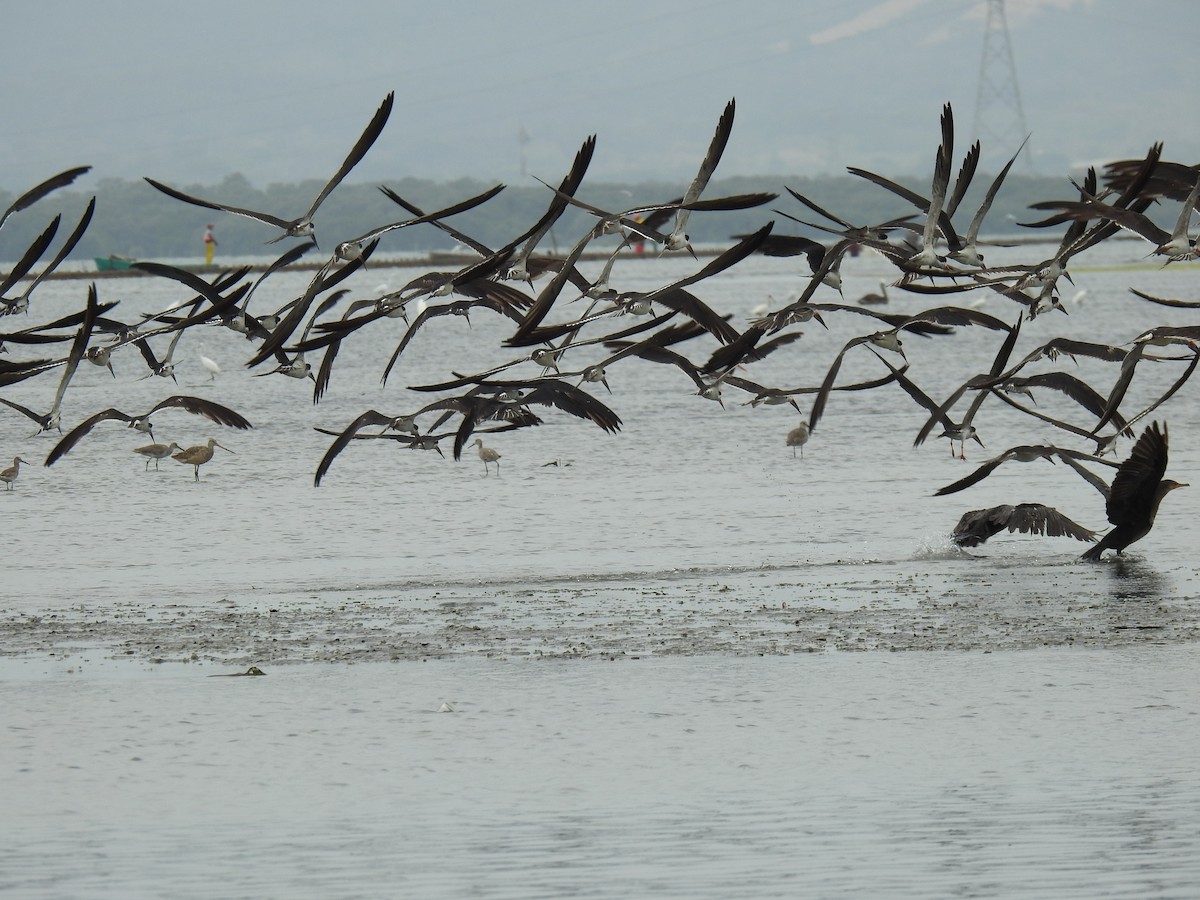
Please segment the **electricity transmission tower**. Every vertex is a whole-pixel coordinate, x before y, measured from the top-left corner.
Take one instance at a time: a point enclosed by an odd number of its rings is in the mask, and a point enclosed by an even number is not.
[[[1012,152],[1029,133],[1022,108],[1003,0],[987,0],[987,13],[975,111],[974,137],[985,146],[992,146],[1004,153]],[[1022,154],[1027,168],[1033,172],[1031,147],[1027,146]]]

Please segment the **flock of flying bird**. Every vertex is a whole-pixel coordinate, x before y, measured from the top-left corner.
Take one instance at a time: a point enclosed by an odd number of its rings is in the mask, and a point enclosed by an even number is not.
[[[794,454],[817,428],[833,393],[897,385],[929,414],[914,443],[920,444],[939,427],[952,448],[980,438],[973,423],[983,401],[991,396],[1095,448],[1089,452],[1046,444],[1012,447],[937,493],[945,495],[968,488],[1008,461],[1061,460],[1101,492],[1113,528],[1083,556],[1097,560],[1105,549],[1120,551],[1149,532],[1162,497],[1182,484],[1166,479],[1168,428],[1151,422],[1121,465],[1106,459],[1120,437],[1180,390],[1200,362],[1200,326],[1162,326],[1135,337],[1128,349],[1056,337],[1014,363],[1011,358],[1023,324],[1058,306],[1071,259],[1122,230],[1138,234],[1165,263],[1198,256],[1189,228],[1200,190],[1200,167],[1164,161],[1158,144],[1144,158],[1110,163],[1101,182],[1093,168],[1077,185],[1072,199],[1034,204],[1048,215],[1030,227],[1066,226],[1055,253],[1034,265],[996,267],[985,264],[980,233],[986,216],[1021,148],[994,178],[964,231],[959,213],[981,156],[978,141],[966,151],[955,174],[953,113],[946,104],[928,196],[864,169],[848,170],[912,204],[913,214],[875,225],[854,225],[787,187],[808,217],[775,212],[831,236],[826,242],[772,233],[774,222],[743,236],[685,277],[648,291],[623,291],[609,284],[617,260],[640,245],[696,257],[686,230],[690,213],[751,209],[775,201],[776,193],[703,197],[732,131],[735,101],[726,105],[696,176],[677,199],[618,210],[604,210],[577,198],[595,146],[594,135],[585,141],[559,184],[548,184],[545,214],[501,247],[488,247],[446,221],[491,200],[503,184],[447,208],[425,212],[386,186],[380,189],[405,212],[401,219],[337,242],[302,294],[270,314],[252,315],[248,304],[259,283],[318,246],[313,219],[322,203],[370,149],[388,122],[394,97],[389,93],[341,165],[303,214],[293,219],[194,197],[147,177],[150,186],[183,203],[257,220],[279,230],[269,242],[300,239],[255,279],[247,266],[209,278],[152,261],[137,264],[145,273],[183,283],[195,297],[131,324],[113,318],[92,284],[83,310],[36,327],[0,331],[0,350],[22,348],[29,353],[69,341],[70,351],[59,358],[0,358],[0,387],[57,372],[57,389],[47,412],[39,413],[0,396],[0,404],[33,420],[40,432],[59,430],[63,396],[80,362],[111,367],[110,355],[131,344],[140,351],[152,376],[173,377],[173,353],[184,331],[208,325],[232,328],[255,342],[247,366],[314,382],[314,402],[321,400],[342,343],[381,318],[403,318],[409,326],[382,371],[384,382],[418,329],[435,316],[464,316],[481,307],[511,319],[514,328],[503,344],[522,355],[502,366],[410,389],[440,396],[403,415],[367,410],[340,430],[315,470],[318,486],[339,454],[358,439],[381,439],[439,452],[446,440],[457,460],[468,445],[499,472],[499,456],[479,435],[535,426],[548,408],[588,421],[608,432],[620,431],[621,418],[595,394],[616,364],[633,359],[679,367],[704,399],[722,402],[722,389],[745,393],[749,405],[790,403],[812,394],[810,415],[786,439]],[[428,272],[401,288],[335,311],[346,290],[337,287],[369,259],[382,235],[415,225],[440,228],[479,257],[456,272]],[[810,270],[797,297],[757,317],[741,332],[690,289],[756,253],[805,259]],[[1008,319],[986,314],[970,302],[935,306],[910,316],[881,311],[889,285],[859,305],[816,301],[818,289],[841,291],[840,263],[859,246],[874,249],[896,268],[895,288],[918,295],[964,295],[970,291],[996,292],[1012,305]],[[966,327],[994,332],[1000,341],[989,367],[939,403],[910,378],[901,334],[942,335]],[[801,336],[794,326],[830,316],[863,316],[871,327],[842,346],[820,384],[787,389],[762,385],[738,374]],[[1027,503],[972,511],[963,516],[952,536],[960,546],[976,546],[1004,529],[1096,541],[1097,535],[1047,505]],[[252,427],[240,413],[204,398],[175,394],[137,414],[104,408],[62,436],[44,461],[50,467],[102,421],[119,421],[153,438],[151,416],[172,407],[239,430]],[[28,311],[32,292],[70,254],[90,223],[95,200],[43,270],[29,275],[53,242],[61,219],[56,216],[0,284],[0,317]],[[1121,414],[1123,401],[1141,362],[1184,359],[1185,370],[1164,394],[1134,415]],[[1026,366],[1062,355],[1119,363],[1119,374],[1106,396],[1066,371],[1024,375]],[[590,225],[564,256],[536,252],[550,230],[570,206],[588,213]],[[1089,426],[1055,419],[1013,398],[1038,390],[1059,391],[1093,418]],[[196,447],[154,443],[135,449],[149,464],[171,457],[198,470],[222,445],[211,439]],[[860,346],[879,358],[881,377],[848,385],[837,380],[845,356]],[[89,171],[84,166],[61,173],[21,195],[0,218],[0,229],[8,218]],[[585,279],[576,266],[585,250],[611,234],[617,241],[597,279]],[[1167,233],[1147,213],[1164,200],[1182,204],[1174,229]],[[684,353],[690,341],[702,335],[716,340],[717,349],[698,362]],[[1177,309],[1200,309],[1200,302],[1154,297],[1134,291],[1142,300]],[[542,368],[537,377],[506,377],[506,371],[528,361]],[[24,460],[17,457],[0,479],[11,490]],[[1110,484],[1094,472],[1093,465],[1117,469]],[[575,300],[587,301],[581,315],[562,313]],[[304,357],[320,352],[323,358],[316,370]],[[603,357],[588,356],[587,347],[601,347]]]

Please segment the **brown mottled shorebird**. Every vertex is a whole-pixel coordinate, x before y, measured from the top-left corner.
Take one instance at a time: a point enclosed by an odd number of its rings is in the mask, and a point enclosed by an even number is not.
[[[13,484],[16,480],[19,474],[20,465],[25,462],[20,456],[14,457],[12,466],[0,471],[0,481],[4,481],[7,490],[13,490]]]
[[[206,444],[193,446],[174,454],[172,458],[183,464],[193,465],[195,473],[195,480],[199,481],[199,467],[211,460],[214,454],[214,447],[218,447],[232,453],[233,451],[219,444],[215,439],[209,438]]]
[[[805,421],[788,432],[786,440],[786,446],[793,448],[793,456],[795,459],[797,449],[799,449],[801,457],[803,456],[803,447],[808,441],[810,434],[810,430],[809,426]]]

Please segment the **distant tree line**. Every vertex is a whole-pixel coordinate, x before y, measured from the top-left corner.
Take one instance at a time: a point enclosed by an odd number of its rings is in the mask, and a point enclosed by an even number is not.
[[[16,261],[56,213],[63,214],[56,244],[74,227],[91,195],[97,197],[96,217],[71,258],[85,260],[114,253],[144,259],[200,257],[205,224],[214,224],[221,256],[268,256],[277,248],[264,245],[277,231],[256,221],[179,202],[160,193],[142,180],[103,179],[88,189],[86,176],[75,186],[55,193],[9,220],[0,235],[0,262]],[[858,226],[918,212],[913,206],[875,185],[856,177],[760,176],[713,180],[704,197],[767,191],[781,194],[772,204],[742,212],[692,215],[689,230],[693,244],[724,244],[734,234],[750,232],[773,218],[777,232],[834,240],[832,236],[805,227],[773,212],[778,209],[805,220],[831,225],[785,192],[786,185]],[[330,251],[337,241],[358,236],[368,228],[408,218],[408,213],[381,193],[376,183],[345,183],[321,206],[315,221],[321,249]],[[459,229],[491,247],[501,246],[538,218],[550,201],[550,190],[538,184],[511,185],[487,203],[450,220]],[[306,210],[324,183],[318,180],[256,188],[241,174],[232,174],[216,184],[171,184],[194,196],[291,218]],[[1068,178],[1009,174],[981,229],[984,235],[1033,234],[1017,225],[1044,217],[1027,206],[1041,200],[1076,198]],[[578,196],[601,209],[620,211],[639,203],[666,202],[678,197],[685,185],[665,182],[585,183]],[[442,208],[486,190],[493,184],[471,179],[442,182],[402,177],[384,184],[425,211]],[[445,251],[454,247],[454,240],[429,224],[390,233],[380,245],[378,253]],[[543,252],[566,251],[594,218],[582,210],[570,209],[542,246]],[[954,220],[965,229],[992,176],[980,172]],[[31,185],[11,185],[0,191],[0,210]],[[929,183],[911,178],[897,180],[918,193],[928,192]]]

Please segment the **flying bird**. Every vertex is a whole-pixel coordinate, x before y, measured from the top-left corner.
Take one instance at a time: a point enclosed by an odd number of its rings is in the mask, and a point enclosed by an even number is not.
[[[314,227],[312,219],[323,202],[365,155],[380,135],[391,113],[395,94],[390,91],[337,171],[320,191],[307,211],[298,218],[286,220],[275,215],[218,203],[193,197],[147,177],[146,181],[157,190],[182,202],[257,220],[282,229],[282,233],[266,243],[274,243],[288,237],[314,237]]]
[[[1083,541],[1095,541],[1095,533],[1077,524],[1052,507],[1036,503],[1023,503],[1016,505],[1000,505],[992,508],[969,511],[961,517],[952,534],[952,539],[957,546],[972,547],[980,545],[1003,530],[1052,536],[1067,536]]]
[[[113,408],[102,410],[82,422],[63,437],[49,453],[44,466],[50,466],[67,453],[100,422],[111,420],[125,421],[126,426],[153,436],[150,418],[154,413],[162,409],[177,408],[207,418],[215,423],[244,430],[252,427],[250,422],[234,410],[204,398],[181,395],[165,398],[144,414],[130,415]]]

